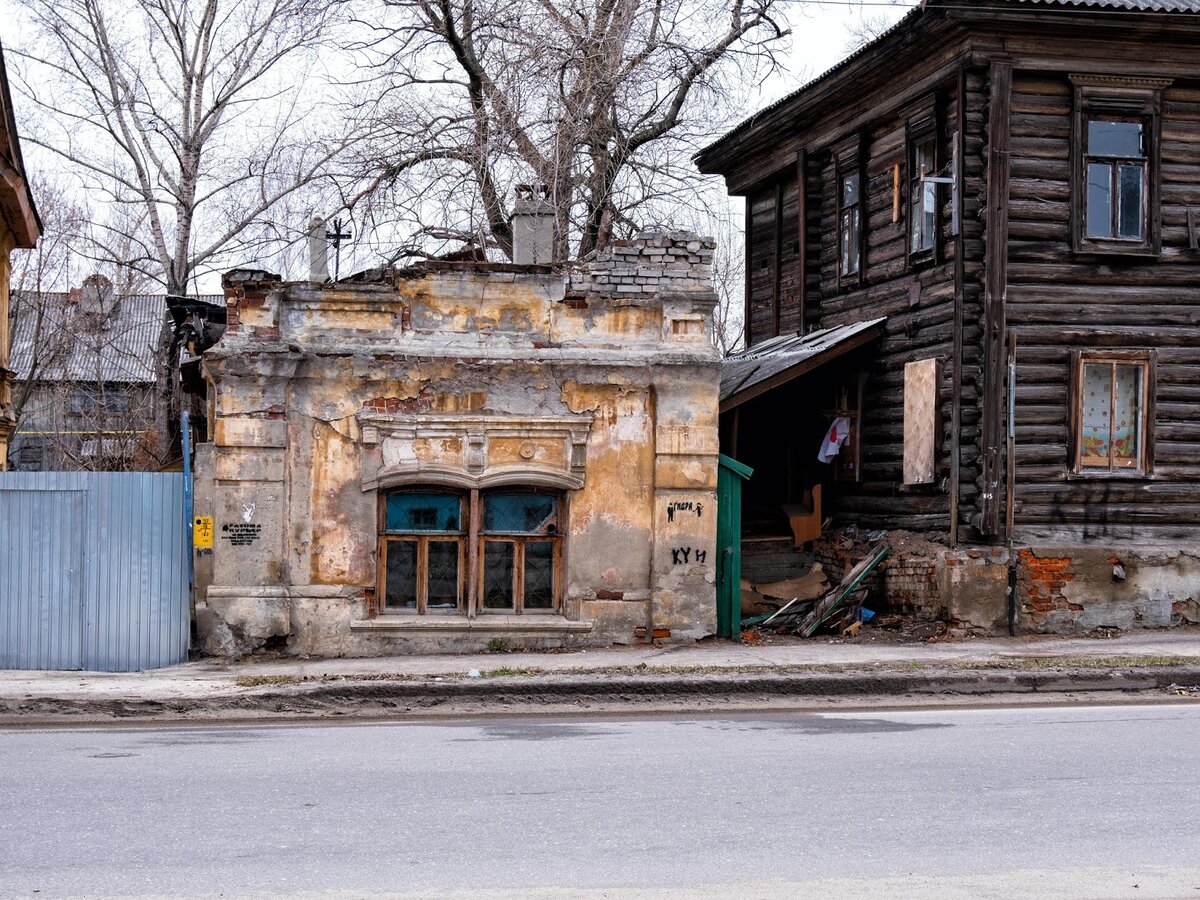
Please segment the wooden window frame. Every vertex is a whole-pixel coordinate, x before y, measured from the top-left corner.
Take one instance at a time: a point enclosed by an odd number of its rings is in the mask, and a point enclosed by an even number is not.
[[[942,202],[940,185],[934,183],[934,219],[932,245],[915,251],[912,247],[913,229],[917,226],[919,211],[914,202],[917,188],[922,184],[922,174],[915,165],[915,151],[920,144],[931,142],[933,151],[933,171],[924,174],[935,175],[946,165],[940,139],[940,130],[935,101],[926,101],[928,111],[907,120],[905,132],[904,185],[903,205],[907,215],[904,230],[904,242],[907,267],[913,269],[940,262],[942,250],[941,234],[943,226]]]
[[[1161,93],[1171,81],[1167,79],[1135,78],[1072,74],[1074,97],[1071,136],[1071,237],[1073,250],[1077,253],[1138,257],[1158,257],[1161,251]],[[1145,145],[1144,154],[1142,239],[1111,237],[1090,237],[1086,234],[1088,139],[1088,122],[1095,119],[1142,122]]]
[[[484,533],[478,537],[479,557],[477,595],[480,599],[478,612],[482,615],[511,614],[521,615],[559,614],[561,601],[562,559],[562,543],[559,535],[548,535]],[[514,545],[513,564],[513,607],[501,609],[483,607],[485,545],[489,543],[510,543]],[[529,543],[548,543],[553,545],[553,566],[552,607],[536,607],[526,611],[524,592],[525,550]]]
[[[546,534],[503,532],[487,532],[483,530],[483,506],[490,491],[452,489],[441,485],[431,484],[379,491],[377,508],[378,560],[376,584],[376,613],[382,615],[440,615],[476,617],[481,614],[561,615],[565,578],[564,570],[566,555],[561,524],[566,521],[567,499],[564,494],[516,484],[495,490],[502,493],[530,491],[554,498],[556,531]],[[458,497],[460,504],[460,530],[456,532],[386,531],[387,497],[397,494],[426,492],[451,494]],[[484,547],[488,540],[514,543],[514,604],[512,609],[483,609]],[[458,542],[458,604],[454,610],[428,610],[428,546],[430,542]],[[416,608],[389,608],[386,603],[388,543],[413,540],[417,545]],[[524,605],[524,547],[529,542],[552,543],[554,572],[551,608],[539,607],[526,611]]]
[[[469,531],[461,526],[469,520],[470,496],[435,484],[381,492],[378,496],[377,527],[378,540],[377,605],[379,612],[386,615],[462,615],[468,608],[466,571],[464,566]],[[442,493],[456,496],[460,504],[460,529],[456,532],[422,531],[386,531],[387,498],[392,495],[428,492]],[[432,541],[448,542],[453,540],[459,544],[458,565],[458,602],[455,610],[428,610],[428,544]],[[416,591],[416,609],[388,608],[387,603],[387,563],[388,545],[392,542],[417,542]]]
[[[1090,349],[1071,351],[1069,386],[1068,433],[1069,477],[1082,479],[1147,478],[1153,477],[1157,354],[1155,350],[1129,350]],[[1112,464],[1111,448],[1108,468],[1083,465],[1082,426],[1083,408],[1084,366],[1097,364],[1133,365],[1142,367],[1142,394],[1139,409],[1141,420],[1141,438],[1137,466],[1119,468]],[[1114,395],[1116,381],[1114,377],[1113,384]]]
[[[848,290],[861,287],[865,281],[867,248],[866,237],[869,218],[868,182],[864,164],[866,156],[863,137],[857,135],[834,149],[835,222],[837,237],[836,271],[838,290]],[[859,186],[857,207],[858,220],[855,238],[857,254],[857,269],[853,272],[843,272],[842,261],[845,247],[842,226],[842,217],[848,207],[843,204],[844,182],[848,177],[857,177]]]

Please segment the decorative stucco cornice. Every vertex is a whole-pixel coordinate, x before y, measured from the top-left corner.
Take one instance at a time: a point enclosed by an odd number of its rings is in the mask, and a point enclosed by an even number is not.
[[[580,489],[584,483],[587,441],[593,420],[591,416],[520,416],[436,414],[408,415],[365,410],[357,414],[364,446],[380,445],[380,464],[375,471],[364,470],[363,491],[417,484],[432,484],[469,489],[522,485],[567,490]],[[501,439],[519,439],[529,443],[529,459],[497,464],[489,461],[489,442]],[[459,449],[435,459],[420,458],[412,445],[417,441],[449,441]],[[536,450],[540,446],[560,447],[562,463],[538,460]]]

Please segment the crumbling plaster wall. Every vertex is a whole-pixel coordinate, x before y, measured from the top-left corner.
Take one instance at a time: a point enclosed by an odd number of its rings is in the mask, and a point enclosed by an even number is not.
[[[382,283],[281,285],[264,273],[234,272],[228,277],[231,323],[225,338],[204,360],[214,389],[213,489],[217,536],[211,584],[197,612],[206,649],[228,655],[254,650],[272,637],[286,638],[291,652],[328,655],[478,649],[500,633],[508,645],[537,647],[633,640],[637,628],[668,629],[674,638],[700,637],[714,629],[718,358],[708,338],[714,297],[708,282],[712,244],[686,235],[653,235],[622,245],[584,271],[560,271],[542,267],[433,264],[391,275]],[[377,507],[380,485],[447,472],[496,478],[509,470],[539,473],[571,485],[567,497],[562,628],[522,629],[524,617],[476,617],[477,629],[376,615]]]
[[[891,546],[891,553],[868,583],[872,601],[893,610],[909,612],[924,618],[940,618],[958,627],[994,634],[1007,632],[1009,569],[1015,567],[1017,632],[1058,634],[1087,633],[1102,628],[1168,627],[1183,624],[1200,624],[1200,546],[1189,544],[1155,547],[1132,544],[1112,545],[1034,546],[1011,549],[991,546],[951,548],[906,532],[885,532],[881,538]],[[858,535],[835,532],[815,544],[815,553],[834,582],[868,553],[871,542]],[[1113,574],[1119,564],[1121,576]]]

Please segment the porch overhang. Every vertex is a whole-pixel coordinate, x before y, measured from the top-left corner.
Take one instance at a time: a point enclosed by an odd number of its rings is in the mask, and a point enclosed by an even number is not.
[[[796,333],[781,335],[729,356],[722,361],[719,412],[725,413],[748,401],[764,394],[881,337],[887,317],[881,317],[862,322],[815,331],[803,335]]]

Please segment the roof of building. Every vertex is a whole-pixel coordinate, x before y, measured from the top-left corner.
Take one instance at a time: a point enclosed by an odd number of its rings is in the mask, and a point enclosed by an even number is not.
[[[17,240],[17,247],[32,248],[41,234],[42,223],[29,187],[15,118],[2,46],[0,46],[0,101],[4,138],[0,145],[0,151],[16,174],[17,181],[13,184],[4,183],[5,188],[0,194],[0,207]]]
[[[823,364],[881,336],[886,318],[881,317],[862,322],[810,332],[806,334],[788,333],[763,341],[750,348],[731,355],[722,361],[720,393],[720,411],[724,412],[814,369]]]
[[[94,315],[83,309],[78,301],[78,293],[47,292],[41,294],[43,315],[40,336],[41,353],[35,378],[40,381],[116,382],[141,383],[155,381],[157,350],[168,310],[165,295],[128,295],[119,299],[107,315]],[[19,381],[28,374],[34,359],[34,337],[37,330],[37,307],[34,293],[14,292],[13,312],[15,319],[11,333],[10,366]],[[205,295],[193,299],[224,306],[224,295]]]
[[[856,60],[872,52],[879,46],[916,23],[919,19],[945,7],[966,6],[976,9],[987,6],[997,10],[1036,7],[1040,10],[1059,9],[1065,12],[1083,10],[1096,12],[1200,14],[1200,0],[986,0],[987,3],[962,0],[923,0],[888,29],[797,89],[756,112],[697,153],[697,157],[703,156],[752,126],[767,115],[788,104],[839,74]]]

